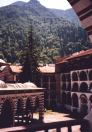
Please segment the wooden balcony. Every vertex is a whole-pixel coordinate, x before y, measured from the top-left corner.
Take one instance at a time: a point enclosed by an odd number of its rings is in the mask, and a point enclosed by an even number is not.
[[[89,132],[89,126],[87,125],[89,125],[87,121],[88,120],[84,120],[83,119],[79,120],[75,120],[61,121],[56,122],[44,123],[39,123],[33,124],[26,126],[20,126],[8,128],[4,128],[0,129],[1,132],[34,132],[39,131],[48,132],[52,130],[53,132],[53,128],[55,132],[62,132],[61,128],[66,127],[67,127],[67,131],[63,131],[66,132],[73,132],[72,129],[73,126],[80,125],[80,130],[78,131],[77,129],[77,132]]]

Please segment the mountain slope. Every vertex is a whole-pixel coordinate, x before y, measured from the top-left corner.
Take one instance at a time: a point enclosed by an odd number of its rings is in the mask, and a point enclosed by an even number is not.
[[[33,38],[37,46],[36,47],[39,52],[39,62],[44,63],[52,63],[54,59],[54,57],[59,56],[64,56],[68,54],[82,50],[88,49],[90,46],[87,36],[83,29],[77,24],[77,26],[64,18],[62,17],[66,15],[60,15],[66,12],[62,11],[63,10],[58,11],[58,16],[55,10],[53,11],[43,6],[36,0],[32,0],[27,3],[23,2],[16,2],[8,6],[0,8],[0,57],[4,57],[5,58],[10,62],[22,62],[23,60],[23,54],[25,54],[28,47],[28,38],[29,32],[32,26],[33,28]],[[68,12],[67,15],[68,17]]]
[[[35,16],[48,17],[56,17],[54,13],[53,13],[49,10],[40,4],[40,2],[36,0],[31,0],[27,3],[19,1],[12,4],[13,5],[14,5],[20,8],[22,7],[24,10],[31,11],[32,15]]]
[[[51,9],[48,9],[58,17],[62,17],[66,19],[66,20],[70,20],[69,21],[78,25],[80,25],[80,22],[78,17],[73,9],[72,8],[67,10]]]

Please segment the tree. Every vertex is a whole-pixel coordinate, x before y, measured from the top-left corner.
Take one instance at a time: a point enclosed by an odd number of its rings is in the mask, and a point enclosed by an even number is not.
[[[37,39],[35,35],[34,37],[34,31],[32,26],[31,24],[31,28],[28,34],[28,48],[26,52],[26,55],[23,67],[23,72],[21,77],[23,78],[21,78],[22,82],[32,81],[33,83],[35,81],[35,77],[38,72],[38,66],[39,52],[38,48],[40,47],[37,47],[37,43],[39,43],[39,41],[37,41],[38,37]]]

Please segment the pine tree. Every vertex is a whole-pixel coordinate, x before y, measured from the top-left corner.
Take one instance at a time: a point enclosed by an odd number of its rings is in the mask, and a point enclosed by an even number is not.
[[[22,82],[27,82],[28,81],[35,82],[35,77],[38,72],[38,60],[39,58],[38,53],[39,55],[38,51],[39,53],[37,46],[37,39],[35,35],[34,37],[34,33],[32,25],[31,24],[31,28],[28,34],[28,48],[26,52],[26,55],[23,68],[23,72],[21,78]]]

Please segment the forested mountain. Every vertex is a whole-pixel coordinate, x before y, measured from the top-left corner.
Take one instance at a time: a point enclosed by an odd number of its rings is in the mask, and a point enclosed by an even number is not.
[[[73,17],[78,22],[78,19],[72,15],[69,22],[69,19],[67,20],[67,15],[68,17],[72,9],[67,11],[62,11],[66,13],[66,18],[64,17],[65,15],[60,16],[59,14],[58,16],[55,10],[46,8],[40,4],[37,0],[29,0],[31,1],[27,3],[23,2],[16,2],[8,6],[0,8],[0,58],[5,58],[10,62],[23,62],[27,49],[30,48],[28,42],[28,38],[32,26],[32,33],[33,39],[35,46],[35,50],[38,55],[38,62],[41,63],[51,63],[53,62],[55,57],[60,56],[64,56],[81,50],[85,50],[91,47],[91,46],[85,31],[79,26],[78,27],[79,23],[75,23],[70,22]]]
[[[74,11],[73,9],[62,10],[56,9],[48,9],[58,17],[62,17],[71,22],[72,23],[74,23],[78,25],[79,27],[81,25],[78,17]]]

